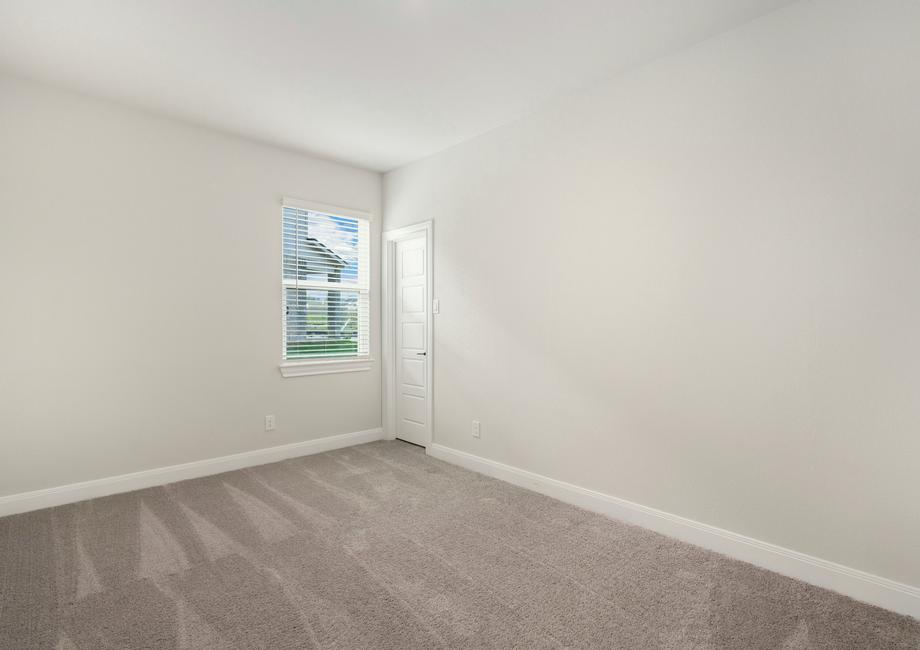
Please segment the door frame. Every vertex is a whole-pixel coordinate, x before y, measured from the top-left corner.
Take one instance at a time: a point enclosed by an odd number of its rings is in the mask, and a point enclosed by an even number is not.
[[[383,428],[387,439],[396,439],[396,379],[395,294],[395,258],[396,242],[405,239],[424,235],[426,246],[426,278],[425,282],[427,303],[426,360],[426,379],[427,424],[428,440],[425,448],[429,451],[434,439],[433,403],[433,371],[434,353],[433,322],[433,221],[429,220],[382,233],[382,334]]]

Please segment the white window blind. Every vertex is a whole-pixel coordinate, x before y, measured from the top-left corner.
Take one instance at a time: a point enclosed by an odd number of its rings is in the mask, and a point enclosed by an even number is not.
[[[365,219],[327,214],[287,205],[282,206],[282,290],[283,324],[282,359],[289,360],[337,357],[343,358],[368,356],[369,350],[369,222]]]

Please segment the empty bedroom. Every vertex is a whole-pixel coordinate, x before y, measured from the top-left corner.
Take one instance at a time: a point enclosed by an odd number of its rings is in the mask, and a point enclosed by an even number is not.
[[[196,649],[315,649],[920,650],[920,0],[0,0],[0,650]]]

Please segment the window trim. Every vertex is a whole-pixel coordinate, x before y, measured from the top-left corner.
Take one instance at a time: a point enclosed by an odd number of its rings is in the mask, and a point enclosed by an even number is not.
[[[358,356],[338,357],[333,356],[299,359],[283,359],[278,363],[281,376],[285,378],[329,374],[370,371],[375,360],[370,356],[372,334],[369,330],[368,354]],[[369,221],[370,226],[368,236],[372,239],[372,225],[374,221],[374,215],[366,211],[287,196],[282,196],[280,203],[282,209],[287,207],[325,214]],[[305,281],[301,280],[299,285],[304,288],[311,288],[304,285],[314,285],[312,288],[323,290],[360,291],[357,285]],[[370,259],[374,253],[370,252],[369,257],[367,296],[369,300],[373,299],[372,293],[374,269]],[[290,280],[285,280],[282,276],[281,287],[289,286]],[[371,241],[368,241],[368,250],[372,251]],[[282,321],[284,316],[282,307]]]
[[[308,211],[350,218],[363,219],[373,222],[374,218],[372,213],[356,209],[300,199],[284,196],[281,201],[281,207],[287,207],[296,208]]]
[[[283,361],[278,365],[283,378],[328,374],[369,371],[374,360],[369,356],[351,357],[339,359],[329,358],[313,360],[295,360]]]

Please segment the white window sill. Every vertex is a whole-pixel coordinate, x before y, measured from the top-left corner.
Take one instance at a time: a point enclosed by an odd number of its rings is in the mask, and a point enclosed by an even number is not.
[[[282,376],[286,378],[291,377],[353,372],[369,371],[374,360],[368,357],[357,358],[310,360],[295,360],[282,362],[279,367]]]

